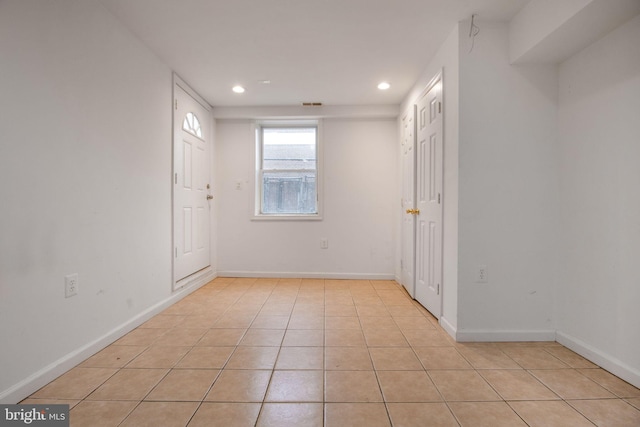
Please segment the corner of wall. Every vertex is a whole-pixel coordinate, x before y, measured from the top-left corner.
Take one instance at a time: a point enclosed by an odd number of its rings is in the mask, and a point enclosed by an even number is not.
[[[640,370],[620,360],[608,352],[602,350],[568,334],[558,331],[557,334],[557,342],[572,350],[606,370],[630,383],[635,387],[640,388]]]

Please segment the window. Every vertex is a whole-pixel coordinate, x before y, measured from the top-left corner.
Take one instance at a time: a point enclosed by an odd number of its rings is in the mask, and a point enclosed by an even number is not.
[[[256,217],[265,218],[319,219],[320,214],[319,203],[319,133],[318,121],[281,123],[263,122],[256,127],[257,142],[256,187]]]
[[[183,130],[184,130],[202,139],[202,133],[201,126],[199,120],[195,114],[189,111],[185,117],[183,124]]]

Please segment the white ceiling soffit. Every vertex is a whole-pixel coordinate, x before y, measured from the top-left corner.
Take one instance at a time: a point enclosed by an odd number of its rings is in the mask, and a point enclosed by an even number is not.
[[[320,102],[326,105],[372,105],[399,104],[456,23],[475,13],[483,20],[507,21],[525,5],[527,0],[181,0],[101,0],[104,6],[213,106],[269,106],[299,105],[303,102]],[[392,87],[385,92],[375,88],[380,81],[389,81]],[[243,85],[247,91],[240,95],[231,92],[233,85]],[[259,83],[269,79],[269,84]]]
[[[510,21],[510,59],[513,64],[536,63],[560,63],[640,13],[640,0],[587,0],[557,1],[551,2],[539,0],[532,0]]]

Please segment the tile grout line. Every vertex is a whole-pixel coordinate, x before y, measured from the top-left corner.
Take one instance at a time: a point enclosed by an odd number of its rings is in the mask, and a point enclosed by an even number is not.
[[[265,405],[270,386],[271,386],[276,368],[277,363],[282,349],[282,345],[291,320],[292,313],[290,314],[284,332],[280,341],[280,344],[274,361],[269,380],[265,389],[264,395],[261,402],[259,411],[254,424],[254,427],[257,426],[263,412]],[[268,299],[268,297],[261,307],[261,311],[265,304]],[[296,300],[299,293],[299,286],[296,295]],[[295,310],[295,299],[292,310],[293,313],[294,308]],[[273,289],[270,294],[273,295]],[[277,287],[277,282],[274,288]]]

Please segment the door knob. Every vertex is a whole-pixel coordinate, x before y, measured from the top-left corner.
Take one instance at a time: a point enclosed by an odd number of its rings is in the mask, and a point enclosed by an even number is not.
[[[207,195],[207,200],[209,200],[213,199],[213,196],[211,195]]]
[[[420,210],[418,209],[407,209],[406,212],[408,214],[418,215],[420,214]]]

